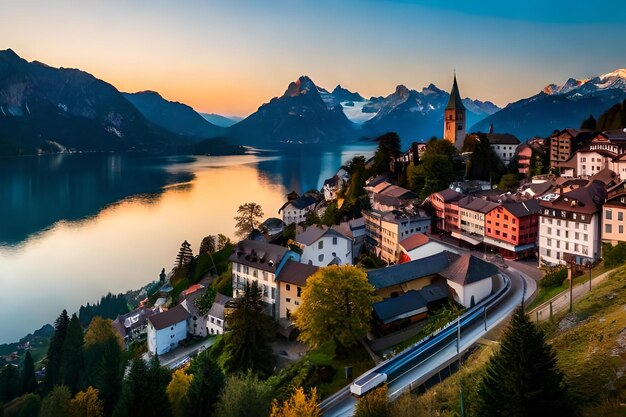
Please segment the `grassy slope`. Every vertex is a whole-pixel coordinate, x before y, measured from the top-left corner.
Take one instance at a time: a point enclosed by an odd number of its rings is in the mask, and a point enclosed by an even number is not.
[[[549,342],[557,352],[558,362],[568,384],[572,398],[580,408],[583,417],[599,416],[614,417],[626,415],[626,407],[618,404],[626,402],[626,265],[618,270],[589,294],[574,304],[574,312],[572,317],[576,323],[569,329],[558,328],[565,315],[561,314],[552,322],[543,324]],[[415,416],[454,416],[459,415],[460,406],[459,385],[462,380],[465,400],[466,415],[472,415],[473,403],[476,397],[476,389],[483,369],[492,352],[492,347],[481,347],[467,359],[460,373],[455,374],[421,395],[403,398],[398,402],[404,402],[404,408],[419,410]]]

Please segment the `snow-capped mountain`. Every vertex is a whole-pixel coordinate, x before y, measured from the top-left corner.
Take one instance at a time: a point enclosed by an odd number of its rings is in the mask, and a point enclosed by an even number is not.
[[[523,140],[536,136],[547,136],[557,129],[568,127],[579,127],[582,120],[586,118],[591,114],[596,118],[613,105],[626,99],[626,68],[618,70],[586,80],[578,80],[571,78],[563,85],[551,84],[547,86],[539,93],[535,95],[510,104],[498,112],[471,126],[470,131],[487,131],[492,123],[496,132],[511,133]]]
[[[261,105],[257,111],[240,122],[229,128],[227,134],[243,144],[258,146],[274,146],[280,144],[315,144],[334,143],[345,140],[351,140],[357,138],[354,126],[345,115],[341,106],[335,97],[329,97],[328,91],[318,87],[308,76],[301,76],[298,80],[291,82],[282,96],[273,98],[267,103]]]
[[[431,84],[419,91],[410,89],[403,85],[399,85],[393,93],[385,97],[373,97],[363,106],[363,112],[376,114],[362,125],[369,135],[376,135],[391,131],[396,131],[402,139],[405,145],[413,141],[425,140],[433,136],[441,136],[443,125],[443,113],[449,99],[449,93]],[[467,110],[468,123],[474,123],[499,110],[496,105],[488,101],[486,102],[466,98],[462,100]]]

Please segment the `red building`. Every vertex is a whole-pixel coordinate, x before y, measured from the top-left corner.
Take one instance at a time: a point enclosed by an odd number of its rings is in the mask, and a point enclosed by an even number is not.
[[[504,203],[489,212],[485,217],[485,234],[484,243],[499,253],[504,257],[510,259],[520,259],[531,255],[536,252],[539,229],[539,203],[536,199],[527,201],[512,203]]]
[[[440,231],[445,231],[449,233],[453,230],[459,229],[459,212],[458,201],[465,196],[464,195],[451,189],[446,189],[437,193],[433,193],[430,197],[431,205],[435,211],[436,223],[436,228]]]

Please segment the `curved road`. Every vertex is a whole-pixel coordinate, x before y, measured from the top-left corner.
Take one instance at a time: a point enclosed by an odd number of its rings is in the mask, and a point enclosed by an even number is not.
[[[484,320],[477,320],[466,326],[462,327],[460,343],[461,353],[465,352],[490,330],[497,326],[507,319],[524,297],[525,301],[536,291],[536,282],[516,269],[509,267],[503,274],[510,278],[511,288],[498,299],[490,301],[487,308],[486,331]],[[437,345],[436,349],[426,349],[414,357],[409,364],[402,367],[402,371],[389,377],[387,383],[391,399],[422,384],[440,369],[450,363],[455,361],[458,355],[457,350],[456,331],[453,338],[445,337]],[[320,404],[325,417],[352,416],[357,399],[350,395],[349,385]],[[470,316],[475,310],[473,309],[462,317]],[[398,354],[391,361],[397,358],[403,354]],[[384,363],[378,366],[390,366]]]

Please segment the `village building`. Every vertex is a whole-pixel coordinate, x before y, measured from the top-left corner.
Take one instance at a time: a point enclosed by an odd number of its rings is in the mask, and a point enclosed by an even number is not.
[[[401,252],[399,263],[403,263],[412,261],[437,254],[445,250],[451,251],[456,253],[456,251],[450,247],[430,239],[426,234],[415,234],[401,241],[399,245]]]
[[[119,315],[116,319],[112,321],[112,326],[124,340],[127,350],[133,342],[145,340],[147,334],[148,322],[148,318],[161,312],[156,308],[152,309],[146,308],[139,308],[123,315]]]
[[[307,279],[316,272],[318,271],[319,267],[312,265],[296,262],[289,259],[278,275],[280,300],[279,309],[279,319],[285,319],[290,320],[291,314],[297,310],[302,300],[302,292],[306,285]]]
[[[260,226],[260,230],[265,233],[271,237],[274,237],[282,233],[285,227],[285,223],[280,219],[272,217],[265,220]]]
[[[467,308],[472,307],[486,298],[491,294],[494,287],[494,281],[499,275],[499,270],[494,265],[468,253],[464,253],[444,270],[438,273],[442,277],[446,279],[447,284],[451,291],[452,295],[456,302]]]
[[[223,334],[228,331],[227,320],[227,315],[228,309],[233,307],[234,299],[219,293],[216,293],[215,299],[211,307],[208,312],[206,323],[207,333],[211,335],[218,335]]]
[[[596,261],[600,256],[602,206],[605,202],[606,194],[605,186],[599,181],[591,181],[588,185],[560,194],[549,194],[542,197],[540,203],[539,260],[550,264],[562,264],[569,260],[579,264]]]
[[[148,320],[147,336],[148,350],[152,355],[161,355],[175,349],[181,341],[187,338],[187,322],[190,317],[189,313],[182,305],[178,305],[164,312],[150,316]]]
[[[577,150],[586,146],[592,139],[596,133],[588,130],[580,130],[569,128],[559,131],[555,131],[550,137],[550,168],[559,168],[561,164],[569,159]]]
[[[532,156],[532,147],[525,143],[518,146],[516,150],[517,157],[518,173],[526,177],[530,177],[530,168]]]
[[[533,199],[519,202],[509,202],[503,203],[485,215],[485,229],[484,244],[507,259],[522,259],[535,253],[537,249],[537,242],[539,231],[539,200]]]
[[[185,296],[181,304],[189,313],[190,315],[187,325],[187,333],[199,337],[207,337],[207,314],[202,315],[196,303],[198,299],[202,297],[206,292],[206,288],[202,288]]]
[[[288,201],[279,209],[279,215],[282,211],[284,225],[291,225],[289,224],[304,222],[308,213],[315,210],[317,200],[313,197],[309,195],[304,195]]]
[[[457,228],[460,223],[458,201],[464,197],[464,195],[449,188],[436,193],[434,193],[428,198],[435,212],[436,222],[436,228],[440,231],[445,231],[449,233]]]
[[[430,232],[431,219],[424,211],[414,208],[410,209],[389,211],[385,212],[373,209],[371,210],[363,210],[363,215],[365,223],[366,238],[365,243],[369,250],[388,263],[397,263],[401,254],[398,245],[401,240],[418,233],[426,233]]]
[[[331,227],[323,225],[321,226],[310,226],[305,229],[298,229],[295,240],[302,250],[300,262],[321,267],[331,265],[338,265],[353,264],[354,260],[353,241],[349,228],[334,226]]]
[[[444,123],[443,138],[453,144],[459,149],[462,147],[466,134],[466,110],[463,104],[455,75],[448,103],[444,111]]]
[[[614,245],[620,242],[626,242],[626,235],[625,231],[626,227],[626,181],[624,181],[608,189],[608,197],[603,207],[602,222],[602,242]]]
[[[338,192],[341,190],[344,184],[344,180],[337,175],[332,177],[325,180],[322,189],[325,201],[330,202],[328,201],[336,200]]]
[[[287,260],[291,259],[296,261],[300,261],[300,255],[284,247],[264,242],[248,240],[243,240],[236,245],[230,257],[232,264],[232,275],[233,295],[237,297],[243,294],[246,285],[256,281],[262,292],[262,299],[267,305],[267,314],[276,318],[278,314],[276,307],[278,300],[278,286],[276,277]]]
[[[459,219],[458,229],[452,231],[452,236],[467,242],[472,245],[476,245],[482,242],[485,234],[485,215],[496,208],[498,204],[485,199],[470,196],[466,196],[458,201],[458,205],[460,214]]]
[[[485,137],[489,142],[490,146],[505,165],[509,165],[515,154],[520,142],[515,136],[507,133],[493,133],[493,127],[491,127],[489,134],[478,133],[478,137]]]

